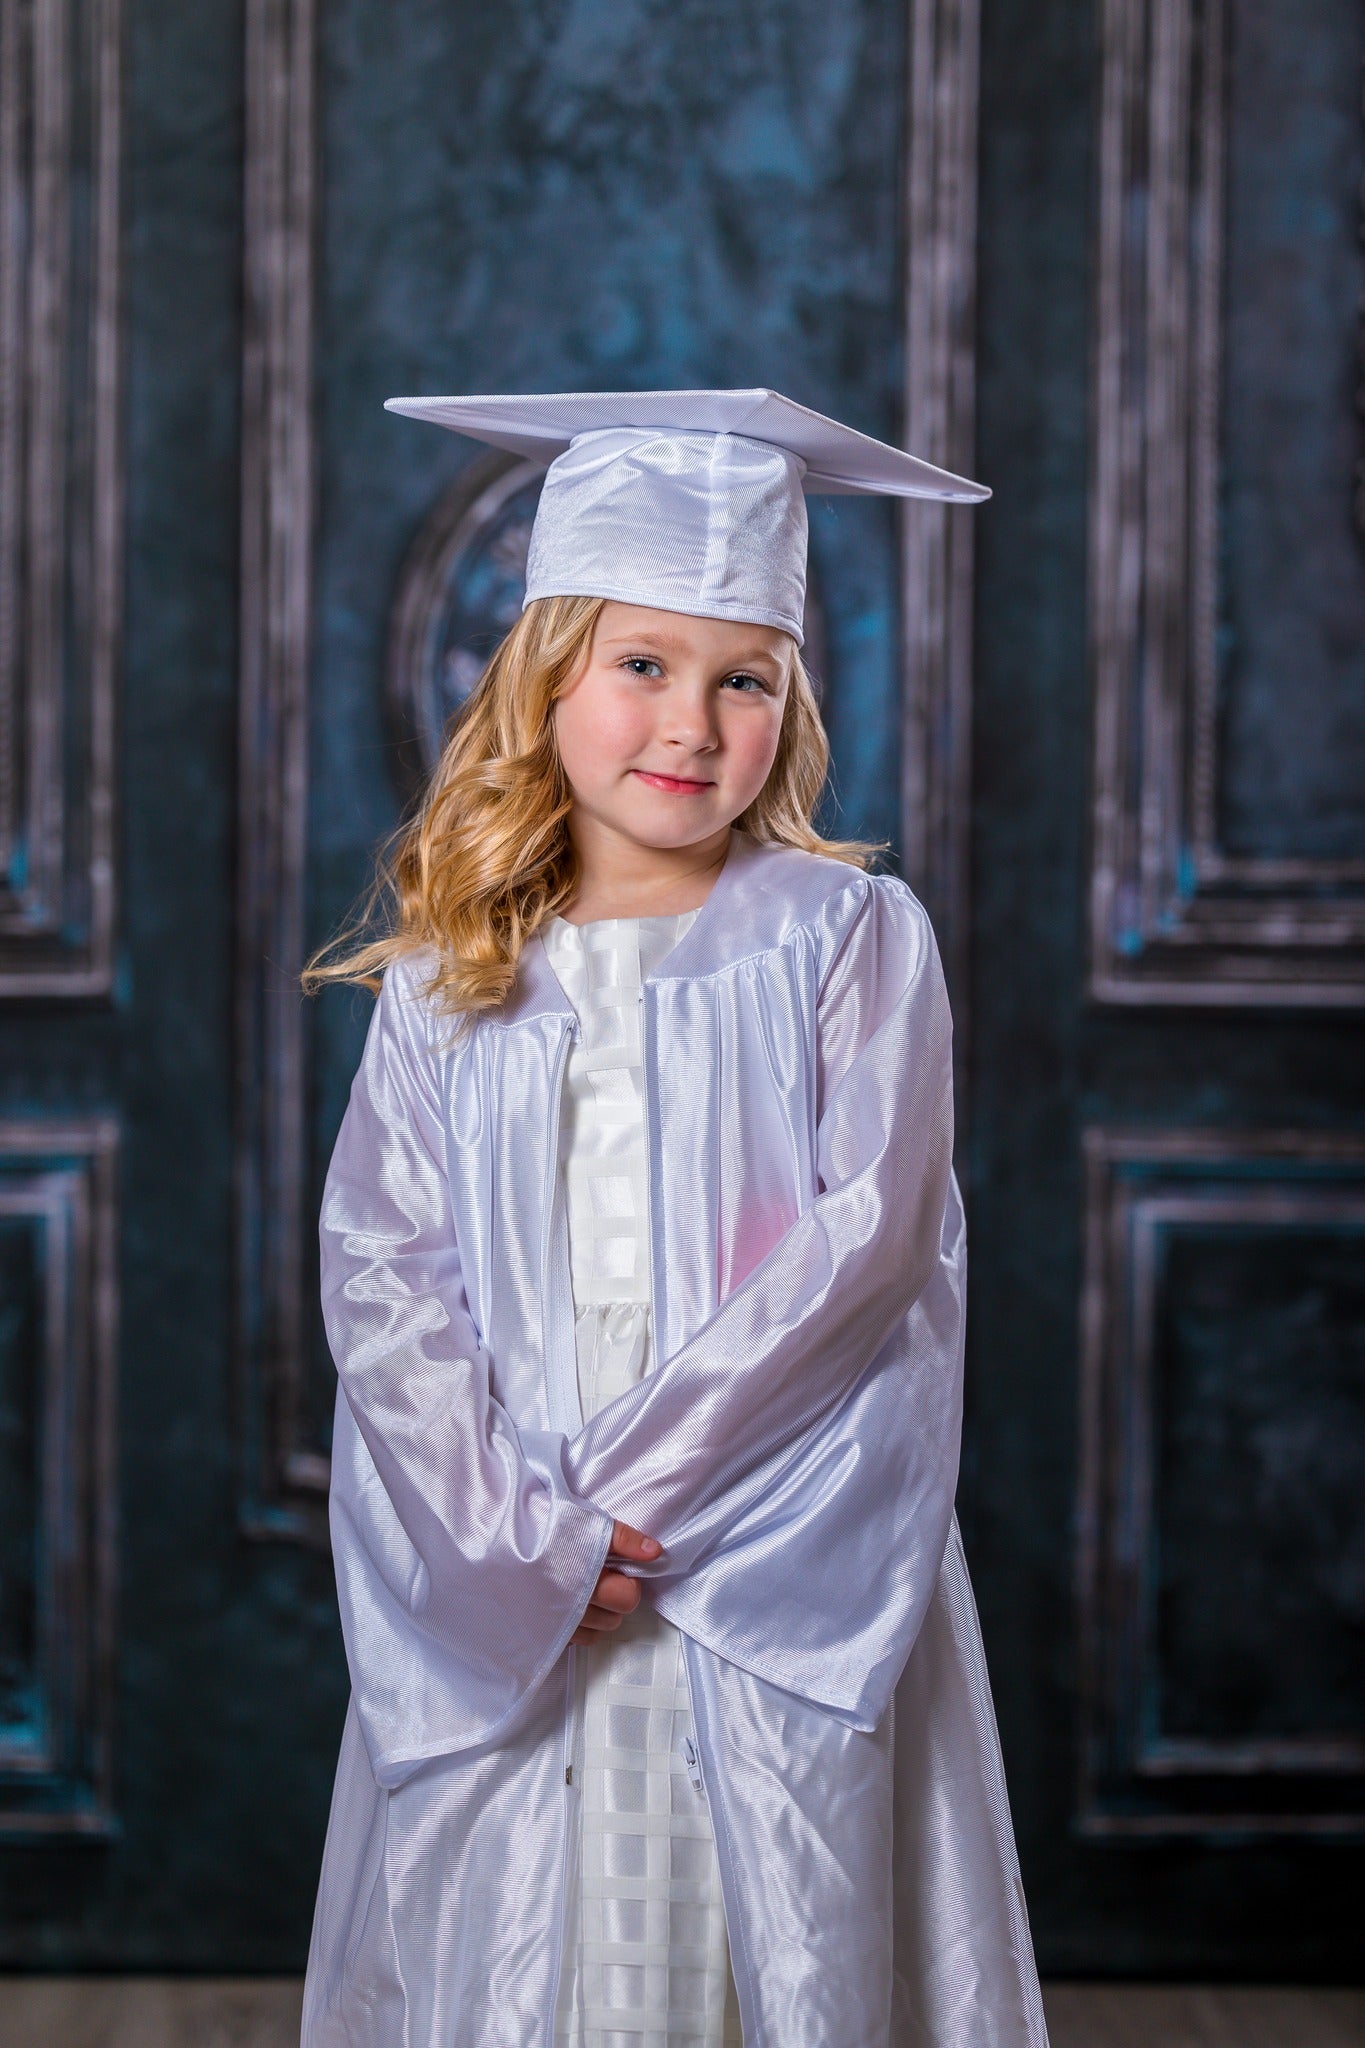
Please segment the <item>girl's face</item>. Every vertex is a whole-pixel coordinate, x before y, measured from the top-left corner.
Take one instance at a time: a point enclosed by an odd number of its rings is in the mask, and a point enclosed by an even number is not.
[[[779,628],[721,621],[611,601],[602,607],[585,665],[553,706],[558,751],[574,798],[575,821],[656,849],[688,847],[728,827],[761,791],[775,757],[795,642]]]

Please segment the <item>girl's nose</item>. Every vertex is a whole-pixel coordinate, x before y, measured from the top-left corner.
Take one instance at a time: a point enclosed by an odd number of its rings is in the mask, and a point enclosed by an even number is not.
[[[713,708],[707,698],[682,696],[666,706],[662,723],[662,734],[666,740],[699,751],[715,745],[718,735]]]

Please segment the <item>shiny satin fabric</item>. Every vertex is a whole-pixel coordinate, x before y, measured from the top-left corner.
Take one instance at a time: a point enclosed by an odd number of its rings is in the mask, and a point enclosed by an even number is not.
[[[548,470],[533,524],[527,563],[525,604],[554,593],[602,596],[671,611],[780,627],[802,645],[808,523],[802,480],[806,464],[788,449],[728,432],[635,429],[620,426],[581,433]]]
[[[574,1014],[536,940],[506,1004],[463,1034],[421,999],[421,960],[388,973],[328,1177],[322,1212],[323,1309],[339,1377],[330,1517],[351,1688],[309,1959],[303,2048],[349,2043],[495,2048],[549,2041],[560,1956],[571,1635],[601,1567],[615,1514],[660,1537],[666,1555],[637,1571],[659,1610],[681,1630],[747,2048],[1043,2048],[1046,2040],[976,1616],[952,1512],[960,1429],[965,1245],[952,1161],[950,1019],[932,930],[905,885],[735,833],[711,898],[642,989],[653,1284],[659,1365],[585,1423],[578,1402],[564,1216],[555,1173],[559,1097]]]

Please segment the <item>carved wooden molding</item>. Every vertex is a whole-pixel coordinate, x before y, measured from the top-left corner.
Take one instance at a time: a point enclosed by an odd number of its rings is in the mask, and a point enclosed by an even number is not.
[[[31,1231],[38,1330],[32,1403],[34,1420],[35,1578],[26,1595],[32,1610],[34,1656],[22,1676],[23,1709],[0,1718],[0,1839],[102,1838],[115,1830],[112,1796],[113,1666],[116,1532],[116,1128],[111,1120],[97,1118],[70,1122],[30,1120],[0,1122],[0,1229],[26,1224]]]
[[[1218,834],[1217,514],[1227,37],[1226,0],[1101,0],[1100,185],[1090,532],[1091,657],[1094,697],[1092,854],[1090,905],[1092,994],[1105,1003],[1356,1007],[1365,1002],[1365,862],[1237,858],[1221,847]]]
[[[313,508],[312,363],[315,209],[315,0],[248,0],[243,455],[239,950],[237,954],[239,1311],[237,1394],[244,1467],[245,1526],[254,1531],[325,1539],[326,1458],[303,1423],[305,1374],[304,1249],[313,1221],[305,1215],[305,1026],[296,978],[303,961],[308,679]],[[907,184],[905,439],[917,454],[961,470],[971,466],[978,0],[909,0],[911,52]],[[929,903],[959,991],[965,970],[967,805],[970,732],[970,511],[927,504],[909,507],[904,532],[906,706],[903,808],[907,870]],[[412,654],[399,618],[390,652],[390,692],[404,690],[393,663]]]
[[[1085,1134],[1085,1274],[1083,1292],[1078,1592],[1081,1675],[1080,1828],[1092,1836],[1365,1835],[1365,1737],[1340,1730],[1233,1740],[1167,1733],[1161,1721],[1155,1571],[1161,1537],[1155,1425],[1165,1390],[1155,1384],[1163,1247],[1182,1232],[1358,1234],[1365,1244],[1365,1136],[1316,1132],[1118,1131],[1094,1127]]]
[[[113,814],[113,722],[122,608],[119,333],[121,0],[0,0],[0,403],[0,997],[99,996],[110,989],[114,917]]]
[[[975,407],[976,181],[979,38],[979,0],[911,0],[904,299],[906,445],[917,455],[957,473],[972,473]],[[971,781],[973,509],[934,501],[906,501],[902,511],[902,597],[903,728],[901,833],[905,873],[933,918],[953,997],[959,1063],[965,1067]]]
[[[246,122],[237,987],[238,1404],[247,1526],[297,1534],[313,1523],[327,1484],[327,1461],[304,1440],[300,1418],[304,1370],[305,1025],[298,977],[304,958],[304,870],[307,828],[307,735],[314,519],[313,380],[316,29],[314,0],[248,0],[246,11]]]

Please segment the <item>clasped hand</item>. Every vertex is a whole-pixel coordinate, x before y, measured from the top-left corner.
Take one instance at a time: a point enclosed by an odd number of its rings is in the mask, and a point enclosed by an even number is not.
[[[582,1620],[569,1641],[572,1645],[599,1642],[603,1635],[619,1627],[622,1620],[638,1606],[641,1596],[639,1581],[611,1568],[610,1558],[648,1562],[662,1555],[662,1546],[654,1539],[618,1520],[614,1520],[611,1545]]]

